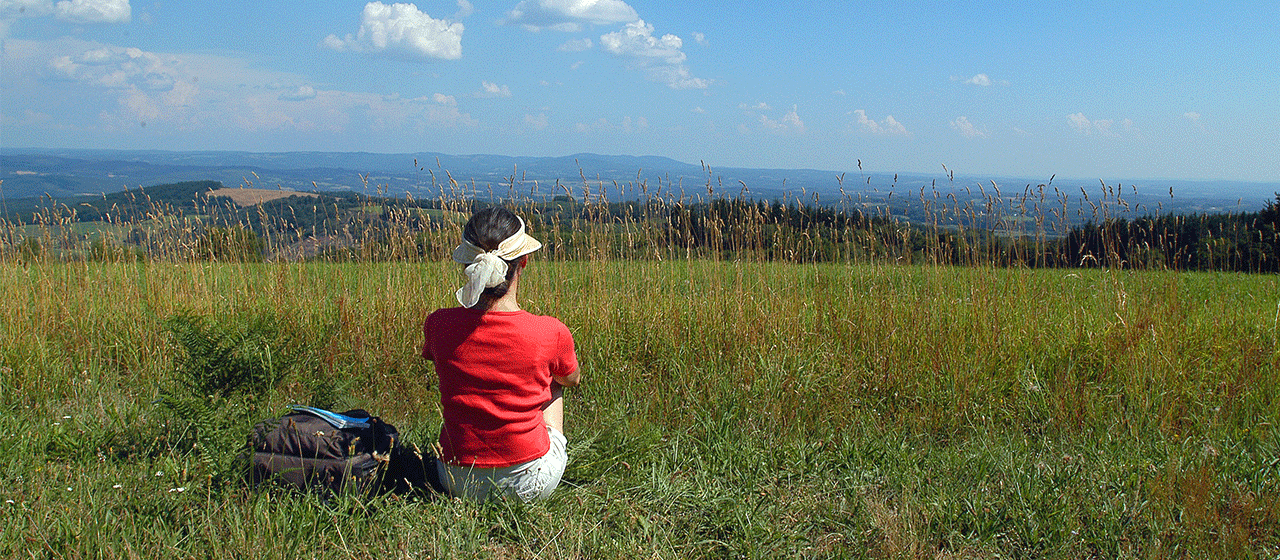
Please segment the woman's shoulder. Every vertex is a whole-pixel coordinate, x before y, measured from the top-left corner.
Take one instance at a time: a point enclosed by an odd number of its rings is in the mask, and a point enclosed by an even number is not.
[[[429,323],[455,321],[468,317],[476,317],[480,314],[474,311],[474,310],[462,307],[452,307],[448,308],[440,308],[435,310],[428,314],[426,321]]]
[[[534,326],[540,330],[568,332],[568,326],[556,317],[548,315],[540,315],[526,311],[522,312],[522,319],[528,324]]]

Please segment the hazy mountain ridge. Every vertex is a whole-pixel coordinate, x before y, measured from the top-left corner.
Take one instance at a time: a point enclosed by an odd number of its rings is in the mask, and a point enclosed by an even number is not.
[[[551,157],[476,155],[309,152],[260,153],[227,151],[196,151],[41,149],[0,148],[0,195],[9,200],[49,195],[54,198],[105,194],[160,184],[205,180],[219,181],[225,185],[313,192],[351,192],[391,196],[433,197],[450,191],[449,177],[481,196],[506,194],[509,189],[521,194],[550,195],[569,193],[579,197],[585,188],[598,196],[601,190],[611,199],[639,197],[642,183],[650,196],[661,191],[670,196],[707,196],[709,183],[715,196],[745,196],[756,199],[800,197],[826,205],[845,198],[861,202],[888,203],[888,192],[919,198],[935,189],[942,193],[963,193],[975,197],[994,180],[1005,197],[1018,196],[1045,183],[1078,200],[1083,192],[1098,199],[1103,183],[1095,180],[1001,177],[966,177],[943,174],[901,174],[799,169],[724,168],[683,162],[664,157],[581,154]],[[1125,198],[1135,205],[1175,212],[1225,212],[1257,210],[1280,190],[1280,183],[1162,180],[1106,180],[1107,186],[1121,186]]]

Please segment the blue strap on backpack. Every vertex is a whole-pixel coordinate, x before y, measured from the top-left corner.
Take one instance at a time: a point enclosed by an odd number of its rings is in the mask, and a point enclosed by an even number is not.
[[[370,428],[369,418],[357,418],[322,409],[301,405],[293,404],[286,407],[291,411],[311,414],[325,421],[335,428],[342,429],[357,428],[355,429]]]

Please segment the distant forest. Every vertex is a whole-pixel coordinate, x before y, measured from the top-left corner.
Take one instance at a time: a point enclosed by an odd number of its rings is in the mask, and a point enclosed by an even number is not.
[[[853,201],[823,206],[797,199],[764,201],[714,196],[692,201],[659,199],[608,203],[564,195],[542,200],[502,200],[526,216],[553,256],[564,259],[689,257],[800,262],[890,262],[988,266],[1093,267],[1280,273],[1280,193],[1257,212],[1119,217],[1111,210],[1126,204],[1120,197],[1082,202],[1094,213],[1077,226],[1064,217],[1072,209],[1051,199],[1028,202],[1029,189],[1021,198],[989,195],[985,203],[933,200],[921,190],[920,202],[904,214],[890,214],[886,206]],[[321,259],[415,260],[440,258],[456,241],[459,220],[476,207],[496,202],[455,199],[420,200],[341,193],[286,197],[242,208],[227,198],[207,196],[224,185],[213,180],[170,184],[60,202],[48,199],[8,201],[0,220],[0,254],[3,258],[281,260]]]

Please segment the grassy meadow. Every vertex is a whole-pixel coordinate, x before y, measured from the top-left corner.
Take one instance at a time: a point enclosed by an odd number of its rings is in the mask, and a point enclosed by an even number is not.
[[[584,382],[565,393],[570,462],[560,489],[547,502],[479,504],[414,495],[322,497],[246,487],[241,454],[251,425],[297,403],[334,409],[365,408],[397,426],[406,442],[427,447],[441,423],[432,370],[419,356],[422,320],[434,308],[451,305],[462,276],[448,258],[467,204],[442,203],[435,209],[366,209],[329,239],[348,240],[305,261],[275,258],[316,232],[262,229],[269,216],[219,229],[206,211],[186,215],[161,208],[103,223],[94,234],[70,212],[0,227],[0,558],[1280,558],[1280,388],[1280,276],[1130,269],[1113,246],[1088,269],[999,266],[968,239],[1017,234],[989,205],[933,207],[921,188],[921,202],[935,214],[932,235],[922,236],[885,215],[864,233],[787,227],[759,212],[694,215],[682,201],[646,203],[620,218],[605,206],[560,201],[520,208],[549,246],[534,256],[519,289],[523,308],[563,319],[575,336]],[[957,229],[944,223],[954,214],[970,221]],[[1032,248],[1047,239],[1042,217]],[[810,210],[781,208],[785,220]]]
[[[814,557],[937,558],[1273,558],[1280,554],[1280,447],[1277,443],[1280,294],[1277,277],[1232,274],[849,264],[793,264],[700,259],[555,261],[534,259],[520,288],[524,308],[562,318],[575,334],[585,382],[565,396],[571,460],[561,489],[545,504],[473,503],[398,496],[330,500],[278,491],[254,492],[241,483],[234,458],[252,421],[280,414],[287,403],[366,408],[398,426],[408,441],[426,444],[439,429],[438,405],[429,366],[418,358],[421,319],[435,307],[450,305],[460,277],[449,263],[5,263],[0,273],[0,558],[441,558],[734,558]],[[240,359],[267,365],[268,376],[228,394],[194,395],[180,335],[192,328],[235,344]],[[197,411],[167,405],[175,395],[204,402]]]

